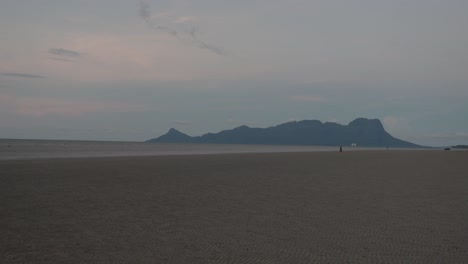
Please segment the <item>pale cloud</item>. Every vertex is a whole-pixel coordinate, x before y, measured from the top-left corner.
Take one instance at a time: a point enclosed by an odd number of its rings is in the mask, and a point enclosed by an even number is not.
[[[327,122],[334,123],[342,124],[342,123],[339,119],[335,118],[331,118],[327,120]]]
[[[442,139],[461,140],[465,141],[468,140],[468,132],[456,132],[454,133],[448,132],[444,133],[435,133],[424,136],[428,138]]]
[[[391,116],[387,116],[383,118],[383,124],[390,129],[400,130],[403,128],[407,127],[408,123],[409,122],[405,119],[400,117]]]
[[[312,102],[316,103],[321,102],[325,102],[326,100],[326,99],[320,96],[316,96],[302,95],[299,95],[295,96],[290,96],[289,99],[293,101],[300,102]]]
[[[418,140],[424,142],[429,142],[425,144],[427,145],[438,146],[447,146],[463,144],[468,144],[468,132],[436,132],[438,133],[422,134],[421,134],[416,137],[414,137],[414,140]]]
[[[228,118],[226,121],[228,122],[226,123],[233,124],[237,124],[240,122],[232,118]]]
[[[74,24],[84,24],[88,22],[89,22],[89,18],[88,18],[84,16],[66,16],[62,18],[64,22]]]
[[[112,113],[137,112],[144,112],[154,110],[144,104],[110,101],[84,100],[85,99],[77,100],[42,97],[27,97],[5,96],[0,96],[0,103],[5,104],[8,109],[2,109],[19,116],[34,117],[39,118],[49,116],[59,116],[74,117],[97,113],[103,113],[107,112]]]
[[[172,122],[177,125],[188,126],[193,124],[192,122],[183,120],[176,120]]]
[[[395,116],[385,116],[382,120],[383,125],[387,132],[388,132],[394,136],[399,137],[403,139],[408,139],[409,135],[413,134],[412,133],[411,130],[410,122],[407,118],[403,117]]]
[[[387,116],[383,118],[383,122],[386,127],[393,128],[400,126],[401,122],[399,118],[392,116]]]
[[[49,57],[48,59],[56,61],[65,62],[76,62],[76,61],[71,59],[59,58]]]
[[[177,17],[179,18],[175,19],[174,23],[178,24],[191,23],[197,20],[198,19],[194,16],[184,16],[180,17]]]

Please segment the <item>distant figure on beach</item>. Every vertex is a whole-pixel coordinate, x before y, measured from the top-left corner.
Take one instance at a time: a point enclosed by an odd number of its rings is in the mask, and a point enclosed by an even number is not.
[[[340,146],[340,150],[338,151],[342,152],[342,146]]]

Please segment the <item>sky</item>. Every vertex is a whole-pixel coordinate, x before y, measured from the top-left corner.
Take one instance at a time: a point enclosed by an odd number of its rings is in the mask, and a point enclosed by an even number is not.
[[[380,119],[388,132],[401,139],[428,146],[442,146],[468,143],[468,0],[240,0],[236,1],[200,0],[0,0],[0,138],[104,140],[142,141],[162,135],[172,127],[193,136],[246,125],[253,127],[267,127],[294,120],[316,120],[346,124],[359,117]]]

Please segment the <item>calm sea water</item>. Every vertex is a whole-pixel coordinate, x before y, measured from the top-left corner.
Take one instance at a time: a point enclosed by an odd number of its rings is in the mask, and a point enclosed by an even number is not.
[[[306,152],[329,151],[338,151],[338,147],[316,146],[294,146],[260,145],[235,145],[201,144],[176,144],[129,142],[97,141],[76,141],[54,140],[28,140],[6,139],[0,139],[0,160],[23,159],[50,158],[93,157],[141,156],[168,155],[226,154],[229,153],[257,153],[280,152]],[[384,150],[384,148],[370,148],[344,147],[344,151],[371,150]]]

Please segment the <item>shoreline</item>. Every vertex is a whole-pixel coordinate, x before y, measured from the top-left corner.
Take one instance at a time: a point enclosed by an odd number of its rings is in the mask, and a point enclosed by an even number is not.
[[[178,156],[182,157],[187,156],[204,156],[227,155],[272,154],[289,154],[312,153],[328,153],[341,152],[335,146],[333,149],[327,150],[304,150],[300,151],[296,150],[284,151],[279,150],[275,151],[268,150],[262,151],[240,151],[210,152],[196,152],[192,153],[183,151],[184,152],[152,153],[139,153],[131,154],[125,153],[121,154],[103,153],[68,154],[66,155],[56,154],[52,155],[42,154],[34,154],[30,156],[10,156],[4,157],[0,156],[0,161],[16,161],[47,160],[78,159],[92,159],[133,158],[161,157],[174,156]],[[360,149],[344,149],[343,152],[385,152],[389,151],[396,152],[430,152],[441,151],[437,149],[381,149],[364,148]],[[464,150],[454,150],[451,152],[461,152]]]
[[[343,152],[339,152],[339,148],[336,150],[309,150],[299,151],[295,150],[287,151],[269,151],[231,152],[193,153],[173,153],[151,154],[153,153],[146,154],[142,153],[132,154],[101,154],[97,153],[96,155],[91,154],[75,155],[73,154],[69,156],[45,156],[5,157],[0,157],[0,162],[17,161],[51,160],[56,160],[73,159],[77,160],[96,159],[130,159],[147,158],[170,157],[176,156],[181,158],[195,156],[203,156],[210,157],[208,156],[243,155],[255,155],[282,154],[286,155],[290,154],[325,153],[340,153],[346,152],[346,153],[357,152],[376,152],[376,153],[389,151],[394,152],[434,152],[438,150],[416,149],[394,149],[390,150],[380,149],[368,149],[370,148],[348,150],[344,149]]]
[[[306,146],[284,145],[247,145],[225,144],[191,144],[124,142],[89,142],[85,143],[77,141],[73,142],[59,141],[55,142],[45,141],[37,141],[31,140],[18,143],[6,143],[0,144],[0,160],[21,160],[61,158],[128,157],[164,156],[169,155],[203,155],[212,154],[217,155],[224,154],[247,153],[283,153],[306,152],[333,152],[339,150],[339,146]],[[387,149],[383,147],[352,147],[343,146],[344,152],[353,151],[379,151],[386,150],[397,151],[430,150],[438,150],[429,148],[391,148]]]

